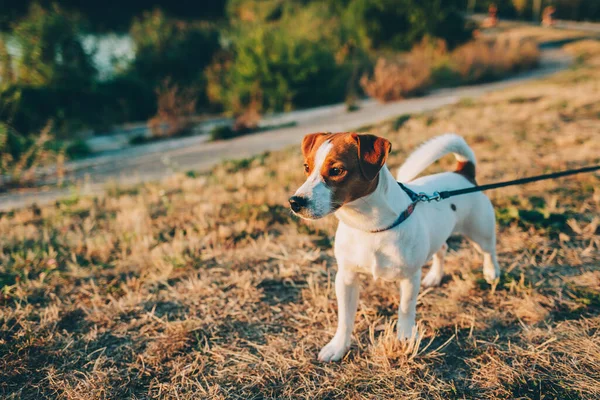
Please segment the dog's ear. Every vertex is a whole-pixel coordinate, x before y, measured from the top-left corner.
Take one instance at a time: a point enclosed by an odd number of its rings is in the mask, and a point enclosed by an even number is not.
[[[319,137],[328,135],[329,133],[320,132],[318,133],[314,133],[306,135],[303,140],[302,145],[302,152],[304,157],[306,158],[313,148],[316,142]]]
[[[374,179],[387,160],[388,155],[391,150],[391,144],[387,139],[369,134],[361,135],[353,133],[351,135],[352,139],[356,141],[358,149],[358,155],[360,168],[363,175],[369,181]]]

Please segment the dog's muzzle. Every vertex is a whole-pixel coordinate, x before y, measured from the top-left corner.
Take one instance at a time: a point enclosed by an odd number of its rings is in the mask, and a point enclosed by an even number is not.
[[[289,198],[289,200],[290,206],[293,212],[297,213],[301,211],[308,205],[308,199],[304,197],[298,196],[293,196]]]

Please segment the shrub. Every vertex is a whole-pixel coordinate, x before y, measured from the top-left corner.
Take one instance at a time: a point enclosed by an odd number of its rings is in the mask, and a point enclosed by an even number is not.
[[[471,83],[492,80],[500,78],[508,74],[524,70],[530,69],[536,66],[539,60],[539,50],[536,43],[530,40],[515,40],[508,37],[500,37],[491,43],[481,40],[473,41],[455,50],[452,54],[452,61],[453,68],[459,75],[462,82]]]
[[[189,132],[192,126],[191,118],[195,112],[197,99],[197,91],[190,88],[180,88],[179,85],[172,83],[170,79],[165,79],[161,85],[156,90],[157,102],[158,106],[157,115],[148,121],[148,126],[154,137],[169,137],[182,135]]]
[[[452,47],[471,39],[471,30],[466,25],[465,21],[461,14],[464,6],[462,1],[452,0],[441,1],[435,0],[351,0],[348,5],[344,14],[345,23],[357,30],[373,49],[386,48],[397,50],[408,50],[415,44],[427,36],[442,39]]]
[[[261,117],[261,115],[259,111],[261,102],[257,97],[243,112],[236,116],[234,121],[233,126],[227,125],[221,126],[217,126],[211,130],[210,135],[211,140],[227,140],[239,136],[255,132],[259,130],[259,124]]]
[[[10,84],[14,82],[16,77],[15,77],[13,65],[13,59],[9,52],[5,42],[1,36],[0,38],[0,85],[5,85]]]
[[[197,88],[199,94],[204,92],[205,82],[202,72],[210,62],[214,54],[219,48],[219,35],[217,30],[209,24],[201,22],[188,22],[167,17],[163,12],[157,9],[151,12],[146,12],[139,18],[135,19],[130,30],[130,34],[133,39],[136,55],[128,71],[129,74],[146,83],[150,88],[155,88],[162,84],[165,79],[169,78],[173,84],[193,86]],[[198,98],[202,104],[206,104],[206,97]]]
[[[9,187],[29,185],[35,182],[37,169],[44,166],[53,166],[55,174],[61,179],[63,175],[64,155],[64,151],[53,151],[50,147],[53,137],[51,130],[51,123],[47,125],[36,138],[23,136],[18,133],[8,125],[4,123],[0,123],[0,190]]]
[[[49,120],[53,121],[55,135],[60,138],[72,138],[75,132],[84,128],[91,128],[97,130],[108,130],[113,124],[136,120],[144,120],[156,113],[156,101],[151,90],[147,90],[145,84],[126,77],[121,77],[113,81],[99,83],[93,89],[77,88],[35,87],[20,85],[12,85],[0,90],[0,121],[7,121],[18,131],[27,134],[34,134],[42,130]]]
[[[67,13],[55,4],[48,8],[44,8],[35,2],[30,8],[28,15],[22,20],[13,25],[13,34],[18,43],[21,53],[17,60],[16,81],[21,84],[33,86],[74,87],[81,89],[92,85],[96,72],[91,60],[91,55],[86,52],[81,43],[81,28],[80,21],[72,15]]]
[[[210,140],[214,141],[219,140],[226,140],[240,135],[233,130],[232,126],[228,125],[224,125],[222,126],[217,126],[213,128],[210,132]]]
[[[70,159],[77,159],[86,157],[92,154],[92,151],[88,144],[83,140],[77,139],[79,140],[75,140],[68,145],[67,145],[65,150],[66,156]]]
[[[447,51],[443,41],[432,42],[424,40],[403,57],[393,59],[379,58],[371,77],[364,75],[361,80],[361,84],[366,94],[383,102],[388,102],[423,93],[431,86],[451,86],[464,83],[474,83],[498,79],[509,74],[533,68],[538,64],[540,54],[536,43],[531,40],[520,40],[507,37],[500,37],[493,41],[475,40],[457,48],[451,52]]]
[[[430,42],[424,39],[420,44],[414,47],[411,52],[403,56],[398,56],[394,59],[380,58],[376,63],[371,79],[365,74],[360,81],[365,92],[370,96],[378,99],[383,102],[393,101],[423,93],[431,83],[431,75],[435,62],[446,55],[446,48],[443,41]]]
[[[86,52],[81,42],[83,29],[80,19],[55,5],[45,8],[35,3],[23,19],[12,24],[12,36],[20,50],[18,55],[11,57],[4,43],[0,40],[0,121],[9,122],[19,133],[34,134],[41,132],[49,120],[53,120],[54,132],[58,137],[71,137],[75,131],[85,128],[106,129],[113,124],[141,116],[145,118],[155,112],[155,106],[147,107],[148,94],[140,88],[139,80],[133,83],[122,78],[109,82],[95,82],[96,71],[92,64],[91,54]]]
[[[261,117],[260,111],[262,102],[259,98],[254,99],[244,111],[236,117],[233,127],[234,131],[240,134],[249,133],[257,130]]]
[[[284,8],[280,17],[275,21],[260,21],[254,20],[235,23],[230,34],[231,47],[227,53],[220,56],[206,71],[208,82],[208,96],[212,102],[220,105],[234,114],[239,114],[259,97],[261,101],[259,112],[275,110],[288,110],[294,107],[314,106],[343,100],[346,93],[347,83],[352,73],[353,65],[349,62],[350,54],[344,46],[350,39],[349,35],[338,21],[334,19],[321,4],[313,4],[306,7],[292,9]],[[356,53],[360,53],[360,46],[356,46]]]

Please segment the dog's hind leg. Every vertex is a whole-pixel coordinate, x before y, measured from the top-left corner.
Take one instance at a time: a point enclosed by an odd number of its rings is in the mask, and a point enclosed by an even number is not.
[[[443,272],[444,258],[448,249],[448,246],[445,242],[440,249],[433,255],[433,259],[431,268],[422,281],[422,286],[426,287],[440,286],[443,276]]]
[[[465,228],[464,234],[472,240],[476,248],[483,256],[483,274],[486,281],[491,284],[500,277],[500,270],[496,253],[496,224],[494,210],[490,201],[486,196],[481,196],[481,201],[477,202],[469,222]]]

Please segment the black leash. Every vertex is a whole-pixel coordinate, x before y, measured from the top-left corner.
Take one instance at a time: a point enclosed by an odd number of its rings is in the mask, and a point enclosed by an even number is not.
[[[600,165],[598,165],[576,169],[563,171],[542,175],[524,178],[508,181],[490,184],[455,190],[435,192],[433,197],[427,196],[426,202],[427,201],[446,199],[455,196],[475,192],[515,185],[519,185],[544,180],[557,178],[581,173],[592,172],[600,169]]]
[[[519,185],[544,180],[552,179],[581,173],[592,172],[600,169],[600,165],[558,172],[553,173],[490,184],[455,190],[435,192],[431,195],[421,192],[419,193],[415,192],[398,181],[398,186],[408,195],[411,200],[410,204],[404,211],[400,213],[396,220],[389,226],[382,228],[368,231],[368,232],[375,233],[383,232],[394,228],[403,222],[414,212],[415,208],[419,202],[425,202],[440,201],[455,196],[482,191],[514,185]]]

